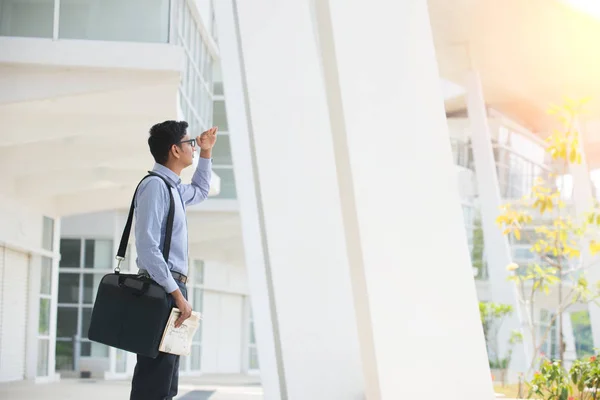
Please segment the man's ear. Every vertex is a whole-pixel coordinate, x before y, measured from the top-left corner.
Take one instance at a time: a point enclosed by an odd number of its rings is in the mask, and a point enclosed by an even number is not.
[[[170,151],[173,156],[173,157],[177,158],[177,159],[181,157],[181,155],[180,153],[181,149],[176,145],[172,145]]]

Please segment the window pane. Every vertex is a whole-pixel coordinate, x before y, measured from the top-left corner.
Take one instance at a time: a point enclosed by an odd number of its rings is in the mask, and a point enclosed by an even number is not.
[[[213,102],[213,125],[218,126],[220,131],[228,132],[228,125],[227,120],[226,109],[224,100],[217,100]]]
[[[100,282],[105,274],[84,274],[83,281],[84,281],[83,294],[83,304],[93,304],[95,301],[97,292]]]
[[[88,338],[88,331],[91,319],[92,309],[93,308],[83,308],[82,311],[82,327],[81,334],[82,338]]]
[[[126,351],[120,349],[116,349],[116,372],[118,373],[122,373],[126,372],[127,360],[127,352],[124,352]]]
[[[221,82],[214,82],[213,85],[213,93],[216,95],[223,95],[224,93],[223,83]]]
[[[259,367],[258,356],[256,347],[250,347],[249,352],[249,369],[254,370],[258,369]]]
[[[62,338],[72,338],[77,332],[77,308],[58,307],[57,324],[57,337]]]
[[[193,310],[195,311],[202,312],[203,300],[203,290],[199,288],[194,288],[193,291]]]
[[[197,371],[201,370],[201,346],[199,345],[192,345],[191,356],[191,369]]]
[[[43,225],[42,244],[42,248],[46,250],[53,251],[54,227],[54,220],[51,218],[43,216]]]
[[[59,284],[58,303],[79,303],[79,284],[80,274],[74,273],[59,273]]]
[[[109,355],[109,347],[103,344],[94,342],[91,342],[91,357],[102,358],[107,358]]]
[[[236,191],[234,175],[233,169],[217,168],[213,168],[214,172],[220,177],[221,181],[220,189],[220,193],[214,197],[218,198],[235,199],[236,197]]]
[[[51,295],[52,277],[52,259],[48,257],[43,256],[41,260],[41,282],[40,293],[46,295]]]
[[[38,339],[37,365],[37,376],[40,377],[48,376],[49,344],[49,339]]]
[[[96,40],[167,43],[169,31],[169,0],[104,0],[100,1],[94,0],[60,0],[60,38]]]
[[[38,331],[40,335],[49,335],[49,323],[51,303],[50,299],[42,298],[40,299],[39,322],[39,327]]]
[[[91,342],[81,342],[80,345],[80,355],[83,357],[89,357],[91,354]]]
[[[229,135],[220,135],[212,151],[213,165],[233,165],[232,160],[230,144],[230,139]]]
[[[54,4],[54,0],[38,0],[34,1],[12,0],[0,0],[0,36],[32,37],[43,38],[52,38],[53,34]]]
[[[194,284],[200,285],[204,284],[204,261],[200,260],[194,260]]]
[[[56,370],[73,370],[73,344],[72,340],[57,340],[56,347]]]
[[[255,333],[254,329],[254,325],[252,322],[250,325],[250,344],[256,344]]]
[[[85,257],[84,268],[108,269],[112,269],[112,241],[108,240],[85,240]]]
[[[60,254],[61,252],[60,268],[80,268],[81,252],[81,239],[61,239],[60,244]]]

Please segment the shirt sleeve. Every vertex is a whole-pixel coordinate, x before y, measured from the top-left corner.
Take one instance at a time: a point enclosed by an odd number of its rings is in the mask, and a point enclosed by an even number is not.
[[[136,196],[136,221],[135,228],[136,244],[139,267],[148,271],[151,278],[165,289],[167,293],[171,293],[178,289],[178,285],[173,278],[169,268],[164,259],[160,246],[162,237],[161,228],[166,222],[170,201],[166,185],[159,178],[148,178],[146,183],[141,185]]]
[[[212,168],[212,160],[200,157],[198,163],[197,167],[192,178],[191,184],[184,184],[180,185],[180,192],[183,200],[186,205],[193,205],[202,202],[208,197],[212,173],[211,166]]]

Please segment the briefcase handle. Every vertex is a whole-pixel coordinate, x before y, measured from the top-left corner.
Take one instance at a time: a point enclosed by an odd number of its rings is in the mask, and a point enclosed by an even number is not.
[[[174,214],[175,210],[174,203],[174,198],[171,189],[173,186],[162,176],[152,171],[148,171],[148,173],[138,184],[135,190],[131,203],[127,221],[124,228],[116,258],[118,263],[114,271],[116,274],[120,274],[120,264],[125,258],[125,256],[132,226],[135,204],[135,199],[140,185],[145,179],[154,176],[160,178],[167,186],[170,199],[170,204],[167,219],[167,223],[164,244],[162,253],[165,260],[168,264],[174,219]]]
[[[118,279],[118,286],[128,291],[137,296],[141,296],[147,292],[150,286],[150,282],[146,280],[142,282],[144,283],[143,284],[141,288],[137,288],[130,286],[129,287],[126,283],[127,278],[128,280],[128,275],[120,275]]]

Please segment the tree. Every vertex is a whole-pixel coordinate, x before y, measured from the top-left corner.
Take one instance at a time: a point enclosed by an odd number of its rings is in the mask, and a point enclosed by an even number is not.
[[[516,241],[525,241],[531,244],[531,250],[535,255],[535,261],[525,265],[512,264],[506,267],[513,274],[508,278],[518,285],[519,303],[526,318],[526,324],[534,349],[531,368],[533,367],[541,348],[548,338],[553,324],[557,322],[559,334],[559,357],[562,362],[564,358],[564,345],[562,327],[563,314],[574,303],[587,303],[598,299],[598,285],[591,287],[582,272],[588,267],[581,264],[581,254],[582,244],[590,235],[594,227],[600,224],[600,214],[591,210],[588,219],[575,218],[564,201],[565,179],[560,179],[568,174],[569,163],[581,163],[580,138],[576,122],[584,102],[568,101],[563,107],[554,107],[551,111],[562,124],[563,129],[555,130],[547,139],[548,146],[546,150],[553,158],[552,172],[546,176],[539,176],[529,194],[519,200],[505,204],[497,221],[505,235],[512,235]],[[549,294],[551,290],[556,290],[557,300],[549,326],[544,330],[538,331],[535,321],[535,298],[540,293]],[[588,242],[590,252],[594,253],[600,250],[600,246],[592,240]]]
[[[509,366],[512,356],[512,350],[514,346],[522,341],[522,336],[520,332],[512,331],[509,341],[509,348],[506,356],[502,358],[499,351],[498,334],[500,328],[505,319],[514,311],[511,305],[489,302],[479,302],[480,317],[484,333],[490,368],[503,370],[504,372],[502,380],[504,384],[506,372]]]
[[[485,245],[482,224],[481,219],[478,215],[474,220],[473,225],[473,244],[471,252],[471,259],[473,268],[477,269],[477,278],[482,279],[487,278],[487,267],[484,255],[484,249]]]

